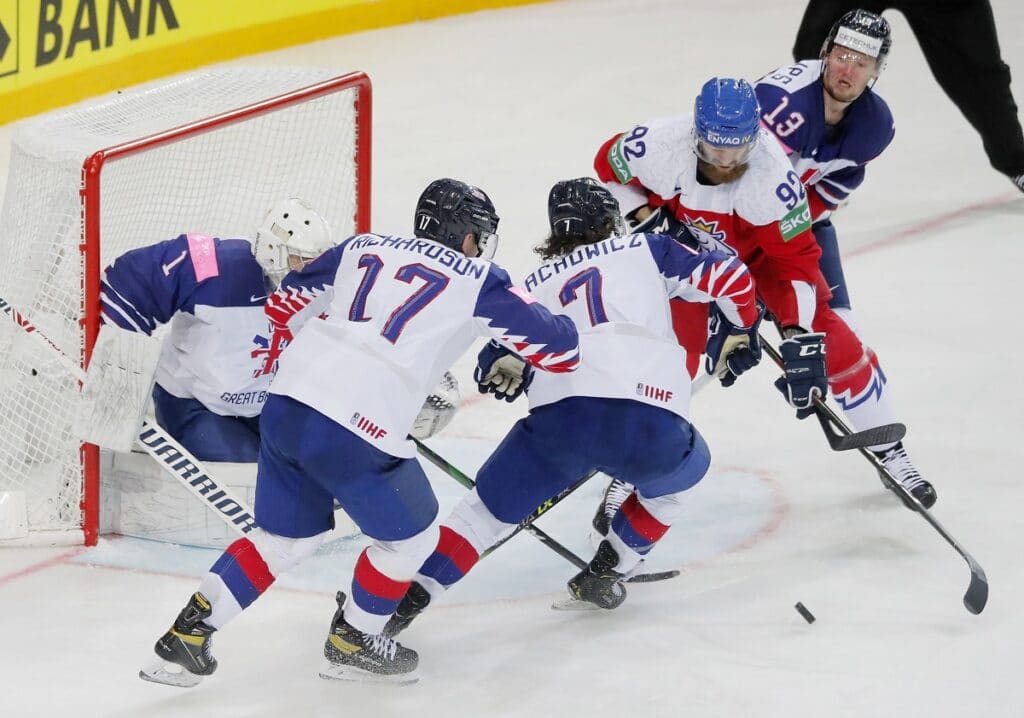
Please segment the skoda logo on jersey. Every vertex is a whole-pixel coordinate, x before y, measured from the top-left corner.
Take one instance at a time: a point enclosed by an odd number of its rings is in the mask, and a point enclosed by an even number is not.
[[[717,146],[738,146],[748,144],[752,141],[752,137],[748,135],[740,137],[736,136],[728,136],[722,135],[710,130],[707,134],[706,141],[710,144]]]

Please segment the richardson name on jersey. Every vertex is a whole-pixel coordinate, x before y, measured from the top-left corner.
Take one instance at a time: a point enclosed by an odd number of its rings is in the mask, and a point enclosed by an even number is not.
[[[581,246],[569,254],[553,262],[543,265],[525,278],[524,285],[525,289],[529,292],[535,289],[540,283],[548,280],[588,259],[643,246],[644,235],[635,234],[624,237],[614,237],[597,243]]]
[[[268,392],[264,390],[256,391],[232,393],[225,392],[220,395],[221,401],[227,404],[238,405],[260,405],[264,404],[268,396]]]
[[[442,265],[463,276],[469,275],[475,278],[482,278],[487,270],[487,265],[477,262],[438,243],[433,241],[411,238],[384,237],[369,235],[363,235],[352,240],[349,246],[352,249],[360,249],[368,247],[388,247],[418,253],[428,258],[436,260]]]

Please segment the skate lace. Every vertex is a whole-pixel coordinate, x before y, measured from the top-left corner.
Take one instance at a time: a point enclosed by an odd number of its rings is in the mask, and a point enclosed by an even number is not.
[[[901,484],[908,490],[912,490],[926,483],[926,482],[911,462],[904,449],[898,448],[891,451],[883,457],[883,462],[886,467]]]
[[[617,479],[613,479],[606,492],[605,499],[604,510],[605,514],[609,519],[613,517],[623,503],[633,491],[633,486]]]
[[[1016,185],[1018,189],[1024,191],[1024,174],[1021,174],[1011,178],[1011,181]]]
[[[369,648],[372,652],[389,660],[393,659],[397,651],[397,641],[386,637],[382,634],[378,634],[369,636]]]

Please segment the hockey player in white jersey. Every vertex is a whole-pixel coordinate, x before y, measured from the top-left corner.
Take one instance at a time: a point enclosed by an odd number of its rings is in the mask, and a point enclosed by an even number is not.
[[[199,459],[215,461],[256,462],[260,443],[259,418],[273,374],[263,371],[268,356],[278,353],[264,309],[267,297],[291,268],[297,268],[333,245],[327,222],[307,202],[292,198],[277,203],[267,214],[252,243],[246,239],[224,239],[193,233],[127,252],[107,267],[101,282],[101,310],[104,323],[130,331],[151,334],[161,325],[170,323],[156,370],[153,400],[157,422]]]
[[[543,372],[574,372],[579,360],[578,332],[570,318],[553,314],[523,290],[512,285],[506,272],[486,259],[494,253],[498,216],[485,193],[458,180],[442,179],[429,184],[416,206],[414,238],[361,234],[349,238],[285,280],[267,303],[267,314],[292,341],[282,355],[261,422],[263,437],[257,475],[255,517],[260,528],[227,547],[171,628],[155,645],[160,664],[142,670],[143,679],[188,686],[217,668],[210,652],[210,636],[261,595],[276,577],[314,552],[332,526],[335,499],[372,543],[357,559],[348,599],[341,592],[324,650],[326,659],[321,677],[402,682],[416,681],[417,653],[381,635],[416,571],[438,543],[437,501],[407,437],[427,396],[449,366],[483,335]],[[185,669],[174,676],[167,664]]]
[[[715,371],[734,376],[754,366],[761,356],[756,334],[759,317],[752,278],[743,262],[725,253],[691,250],[663,235],[622,234],[619,206],[609,192],[592,178],[556,182],[549,195],[550,238],[538,251],[546,261],[525,279],[525,286],[547,306],[564,310],[578,325],[583,362],[573,375],[530,373],[523,361],[500,370],[524,381],[503,394],[513,398],[528,388],[530,414],[516,424],[477,474],[476,486],[442,524],[438,547],[423,566],[387,631],[393,635],[404,628],[427,604],[460,579],[476,564],[480,555],[546,501],[597,469],[630,480],[638,487],[621,508],[590,564],[567,583],[572,598],[605,609],[615,609],[625,598],[623,579],[660,539],[683,510],[684,492],[700,481],[711,463],[708,447],[689,419],[690,379],[681,370],[686,353],[673,337],[669,298],[710,304],[723,320]],[[488,391],[495,354],[486,346],[479,356],[477,378]]]

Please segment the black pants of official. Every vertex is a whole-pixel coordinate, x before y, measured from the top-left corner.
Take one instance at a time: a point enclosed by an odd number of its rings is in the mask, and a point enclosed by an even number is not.
[[[887,9],[898,9],[906,18],[938,83],[981,136],[986,153],[994,169],[1011,177],[1024,174],[1024,139],[1016,105],[1010,89],[1010,69],[1002,60],[990,0],[809,0],[797,35],[793,52],[795,60],[817,58],[832,24],[846,12],[859,8],[879,13]]]

